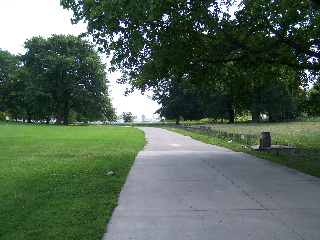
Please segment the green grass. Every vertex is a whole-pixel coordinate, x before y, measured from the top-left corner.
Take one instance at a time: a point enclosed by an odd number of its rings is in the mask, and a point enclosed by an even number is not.
[[[212,127],[212,129],[226,132],[230,133],[243,134],[253,134],[261,136],[261,132],[266,131],[271,132],[272,142],[277,142],[284,143],[296,146],[302,148],[315,149],[319,149],[320,145],[320,122],[288,122],[286,123],[267,123],[255,124],[251,123],[227,124],[219,124],[207,125]]]
[[[0,121],[0,239],[6,240],[17,239],[65,239],[101,239],[118,199],[119,193],[136,156],[146,143],[142,131],[130,127],[112,126],[59,126],[40,124],[5,123]],[[211,125],[215,129],[232,133],[251,134],[259,134],[263,131],[271,131],[272,140],[298,142],[299,149],[278,154],[274,152],[254,151],[247,148],[241,143],[232,143],[209,136],[174,128],[169,129],[191,136],[196,139],[208,143],[227,147],[236,151],[241,151],[283,164],[315,176],[320,177],[320,141],[320,129],[319,122],[301,123],[261,124],[223,124]],[[116,175],[108,175],[108,171],[113,171]]]
[[[117,203],[119,193],[136,156],[146,143],[143,132],[137,129],[126,127],[104,126],[62,126],[14,123],[6,124],[2,122],[0,128],[0,239],[4,240],[21,239],[56,239],[92,239],[96,240],[101,239],[109,219]],[[108,175],[108,171],[113,171],[116,175]]]
[[[305,173],[318,177],[320,177],[320,122],[291,122],[293,123],[261,124],[220,124],[210,125],[212,129],[230,133],[243,134],[256,134],[261,135],[261,131],[270,131],[273,142],[277,141],[280,143],[285,143],[296,146],[298,148],[291,150],[280,150],[256,151],[246,147],[244,143],[233,142],[231,143],[228,142],[229,139],[221,139],[208,135],[202,134],[198,132],[193,132],[178,128],[172,127],[167,129],[187,135],[206,143],[213,144],[229,148],[236,151],[240,151],[282,164]]]

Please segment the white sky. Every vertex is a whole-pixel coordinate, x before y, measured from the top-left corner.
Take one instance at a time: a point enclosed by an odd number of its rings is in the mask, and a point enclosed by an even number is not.
[[[0,47],[2,50],[6,50],[13,54],[24,54],[25,52],[23,45],[26,40],[36,36],[41,36],[47,38],[54,34],[68,34],[77,35],[85,31],[86,27],[84,23],[73,25],[71,24],[70,19],[72,17],[72,13],[64,9],[60,6],[60,0],[0,0]],[[127,97],[123,96],[123,94],[128,85],[120,85],[115,82],[120,73],[116,73],[108,76],[111,85],[109,88],[111,95],[113,105],[116,109],[118,116],[124,112],[131,112],[140,119],[143,114],[148,118],[152,118],[154,112],[160,107],[157,103],[151,100],[145,95],[141,95],[139,91],[134,92]]]

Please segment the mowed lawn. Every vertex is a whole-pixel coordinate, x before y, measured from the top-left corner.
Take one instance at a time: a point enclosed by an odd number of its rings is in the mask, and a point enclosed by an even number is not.
[[[46,239],[63,240],[77,239],[96,240],[101,239],[113,210],[117,203],[118,196],[136,156],[146,143],[143,132],[135,128],[115,126],[60,126],[40,124],[6,123],[0,122],[0,239],[4,240],[21,239],[25,240]],[[108,171],[115,174],[108,175]]]

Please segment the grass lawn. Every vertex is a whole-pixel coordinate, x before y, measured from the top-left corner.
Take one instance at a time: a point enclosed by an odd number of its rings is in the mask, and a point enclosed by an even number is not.
[[[271,132],[272,142],[277,142],[284,143],[296,146],[302,148],[316,149],[320,149],[320,122],[284,122],[282,123],[262,123],[258,124],[250,123],[224,124],[219,124],[209,125],[215,130],[224,131],[229,133],[244,134],[255,134],[261,136],[261,132],[266,131]]]
[[[195,132],[188,131],[178,128],[166,128],[192,137],[195,139],[208,143],[226,147],[236,151],[244,152],[285,165],[311,175],[318,177],[320,177],[320,122],[290,122],[292,123],[252,124],[250,123],[246,124],[242,123],[234,124],[218,124],[208,125],[214,130],[238,134],[256,134],[260,136],[262,131],[270,131],[272,140],[272,142],[286,143],[297,147],[297,149],[291,150],[281,150],[257,151],[245,147],[244,143],[233,142],[229,144],[228,139],[219,139],[215,137]]]
[[[143,132],[135,128],[110,126],[60,126],[40,124],[33,124],[13,123],[7,124],[0,122],[0,239],[4,240],[21,239],[25,240],[46,239],[62,240],[71,239],[92,239],[96,240],[101,239],[113,210],[116,206],[119,193],[136,156],[146,143]],[[107,175],[111,170],[115,175]]]

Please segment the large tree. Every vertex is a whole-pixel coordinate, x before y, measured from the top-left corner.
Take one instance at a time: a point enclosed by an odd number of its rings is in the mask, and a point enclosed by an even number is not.
[[[12,93],[17,91],[17,82],[16,84],[17,76],[21,63],[19,56],[14,55],[8,52],[9,51],[4,51],[0,49],[0,111],[6,111],[8,108],[8,104],[12,103],[16,99],[17,95]]]
[[[161,104],[161,108],[155,112],[168,119],[174,119],[178,126],[180,118],[187,120],[192,120],[201,119],[204,115],[199,101],[199,97],[200,91],[190,86],[190,82],[186,79],[177,79],[173,78],[164,82],[153,89],[154,94],[152,99],[156,101]]]
[[[261,112],[266,112],[268,108],[257,107],[258,88],[272,89],[284,80],[278,81],[286,72],[293,71],[295,76],[290,79],[291,73],[286,80],[288,89],[302,85],[302,76],[308,71],[309,76],[317,76],[320,70],[320,2],[315,0],[300,1],[296,0],[234,0],[230,1],[210,0],[192,0],[188,1],[178,0],[147,1],[79,0],[62,0],[61,5],[74,11],[74,22],[84,19],[88,24],[88,31],[107,53],[112,53],[112,62],[114,69],[122,69],[123,75],[119,82],[130,82],[133,87],[143,91],[148,88],[153,89],[160,85],[170,84],[171,79],[179,76],[199,86],[204,84],[213,96],[217,93],[224,95],[232,96],[232,101],[228,103],[231,118],[235,109],[249,109],[252,113],[255,121]]]
[[[114,115],[114,110],[111,105],[111,102],[108,96],[107,79],[106,80],[105,66],[92,45],[78,37],[73,36],[55,35],[47,39],[40,37],[35,37],[25,42],[26,53],[23,57],[25,64],[31,75],[31,81],[27,88],[28,92],[28,98],[33,107],[33,114],[39,118],[45,118],[56,117],[56,124],[69,124],[69,115],[71,111],[75,112],[81,120],[100,120],[106,117],[110,117]]]
[[[173,75],[188,74],[190,79],[194,81],[207,81],[210,76],[205,73],[213,72],[212,67],[217,72],[221,64],[233,62],[242,62],[248,65],[280,64],[303,70],[307,69],[316,74],[320,69],[319,55],[320,33],[320,16],[319,12],[320,6],[319,1],[278,0],[280,1],[265,0],[220,1],[208,0],[193,0],[189,1],[177,0],[149,1],[120,1],[104,0],[100,1],[90,0],[61,0],[61,4],[74,12],[74,23],[84,18],[88,23],[88,31],[107,53],[114,51],[112,62],[115,68],[119,68],[125,73],[121,81],[128,81],[135,86],[143,89],[158,82],[163,78],[170,79]],[[199,75],[205,76],[199,79]]]
[[[224,119],[228,119],[228,123],[234,123],[235,121],[235,115],[234,104],[235,98],[231,91],[226,93],[216,93],[208,98],[209,102],[207,100],[207,106],[205,112],[206,117],[218,119],[221,119],[222,122]]]
[[[302,114],[304,114],[309,117],[320,116],[320,77],[317,82],[315,84],[311,89],[303,89],[305,90],[301,91],[299,109]]]

